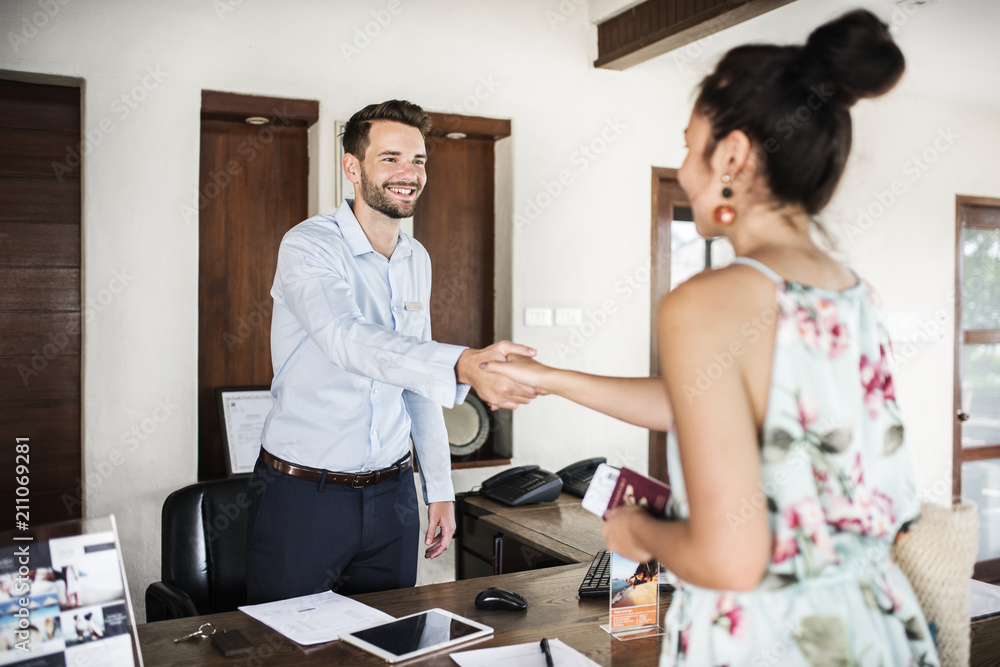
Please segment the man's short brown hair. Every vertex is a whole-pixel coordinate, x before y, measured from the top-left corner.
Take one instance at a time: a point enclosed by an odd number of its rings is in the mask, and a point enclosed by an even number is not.
[[[420,130],[422,136],[426,137],[432,127],[432,121],[422,108],[407,101],[399,100],[390,100],[377,104],[372,104],[355,113],[345,125],[343,132],[343,145],[345,153],[350,153],[362,161],[369,144],[369,133],[372,122],[383,120],[397,122],[414,127]]]

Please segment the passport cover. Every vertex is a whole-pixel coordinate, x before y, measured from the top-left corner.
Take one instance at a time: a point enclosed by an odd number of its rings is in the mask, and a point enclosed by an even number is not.
[[[653,515],[662,518],[666,518],[667,506],[671,493],[669,486],[626,467],[622,467],[607,506],[606,511],[622,505],[634,504],[642,506]]]

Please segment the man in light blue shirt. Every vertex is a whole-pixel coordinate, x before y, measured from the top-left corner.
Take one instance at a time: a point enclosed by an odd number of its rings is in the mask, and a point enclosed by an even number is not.
[[[358,199],[345,201],[334,215],[313,216],[288,232],[281,243],[272,294],[274,300],[271,339],[275,405],[264,424],[261,455],[252,477],[247,544],[248,602],[257,603],[332,589],[349,594],[409,586],[415,584],[419,526],[408,439],[413,437],[429,520],[425,557],[434,559],[448,548],[455,526],[449,447],[441,407],[463,402],[471,386],[493,407],[513,409],[533,398],[534,391],[480,368],[485,361],[505,359],[507,354],[533,355],[535,350],[504,341],[479,351],[431,341],[431,264],[423,245],[400,231],[400,220],[411,216],[425,183],[425,138],[431,121],[417,105],[395,100],[361,109],[345,126],[343,169],[355,186]]]

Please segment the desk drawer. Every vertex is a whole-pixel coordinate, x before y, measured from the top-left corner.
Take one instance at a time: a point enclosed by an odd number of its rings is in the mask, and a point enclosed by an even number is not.
[[[461,518],[460,533],[460,542],[462,548],[478,556],[488,562],[492,562],[494,553],[494,538],[497,532],[493,527],[485,525],[473,517],[463,514]]]

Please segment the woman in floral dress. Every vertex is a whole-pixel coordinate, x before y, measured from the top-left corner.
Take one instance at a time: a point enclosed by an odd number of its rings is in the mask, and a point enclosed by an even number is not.
[[[896,399],[885,314],[872,287],[827,255],[812,239],[814,219],[834,195],[852,144],[850,108],[857,99],[886,93],[901,77],[905,61],[881,22],[868,11],[855,11],[816,29],[802,46],[749,45],[731,50],[703,82],[685,136],[690,150],[677,176],[690,201],[699,233],[706,237],[726,236],[738,257],[729,267],[703,272],[676,288],[662,301],[657,318],[662,379],[602,377],[551,368],[522,357],[488,364],[489,369],[643,427],[669,430],[668,461],[673,490],[673,521],[660,521],[634,506],[609,511],[603,533],[610,548],[636,561],[657,558],[681,580],[668,613],[663,665],[938,665],[932,636],[908,581],[888,557],[893,538],[918,514],[916,472]]]

